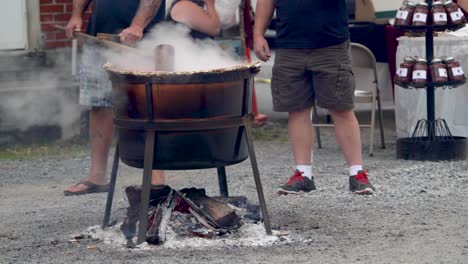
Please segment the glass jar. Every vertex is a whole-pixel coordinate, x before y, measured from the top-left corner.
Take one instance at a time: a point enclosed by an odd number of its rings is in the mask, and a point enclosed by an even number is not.
[[[412,24],[414,26],[426,26],[427,24],[427,20],[429,12],[428,4],[426,3],[418,3],[415,9],[413,17]]]
[[[397,13],[394,24],[400,26],[410,26],[412,23],[413,16],[416,6],[417,5],[409,1],[405,1],[403,5],[400,8]]]
[[[462,11],[457,4],[450,0],[449,0],[445,2],[444,5],[448,14],[448,23],[450,24],[457,25],[461,24],[466,23],[466,18]]]
[[[433,21],[433,25],[442,26],[447,25],[448,22],[446,10],[442,2],[440,1],[435,1],[433,4],[431,11],[432,21]]]
[[[403,63],[400,64],[400,68],[397,71],[395,78],[396,81],[403,83],[410,83],[412,80],[412,75],[414,66],[417,60],[412,57],[406,57],[403,62]]]
[[[428,67],[427,60],[422,58],[417,59],[417,60],[413,70],[412,76],[412,80],[415,87],[421,88],[426,86],[427,82],[427,77]]]
[[[447,66],[443,64],[441,59],[433,59],[431,63],[430,69],[431,75],[431,81],[434,83],[441,83],[448,82],[448,75],[446,67]]]
[[[445,64],[447,69],[448,76],[448,80],[454,82],[460,82],[465,80],[465,77],[464,72],[459,62],[457,61],[452,57],[447,57],[444,61]]]

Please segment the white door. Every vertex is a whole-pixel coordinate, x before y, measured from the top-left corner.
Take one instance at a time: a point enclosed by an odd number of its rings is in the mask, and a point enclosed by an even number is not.
[[[26,49],[27,45],[27,28],[26,5],[26,0],[1,0],[2,7],[0,9],[0,50]]]

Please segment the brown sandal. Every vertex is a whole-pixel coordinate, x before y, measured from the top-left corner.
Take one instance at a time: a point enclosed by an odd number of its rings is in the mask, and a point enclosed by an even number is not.
[[[76,186],[82,184],[86,186],[87,186],[87,188],[83,190],[74,192],[68,191],[64,191],[64,196],[80,195],[92,193],[97,193],[108,192],[109,190],[109,184],[100,185],[87,181],[82,181],[75,185]]]

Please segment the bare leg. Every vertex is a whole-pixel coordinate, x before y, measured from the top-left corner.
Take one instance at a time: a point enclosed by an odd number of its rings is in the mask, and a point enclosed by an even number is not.
[[[166,180],[165,176],[164,171],[160,170],[153,170],[152,174],[152,178],[151,183],[153,185],[164,185],[166,184]]]
[[[312,123],[310,118],[310,114],[311,108],[309,108],[296,112],[290,112],[289,115],[288,130],[291,143],[296,165],[307,165],[311,164],[313,156],[312,152],[313,142],[314,137]]]
[[[89,173],[85,178],[84,181],[88,181],[99,185],[103,185],[107,183],[107,163],[109,151],[112,142],[114,126],[113,123],[113,114],[111,108],[93,108],[90,112],[89,131],[90,135],[91,157],[91,165]],[[158,185],[165,184],[165,179],[164,172],[155,170],[152,177],[152,184]],[[78,186],[71,186],[65,190],[67,191],[72,192],[77,192],[82,191],[89,187],[80,183]]]
[[[335,130],[337,141],[341,148],[343,152],[346,161],[349,166],[356,165],[363,165],[362,157],[361,142],[359,125],[353,110],[346,110],[344,111],[331,111],[331,113],[334,123]]]
[[[92,108],[90,112],[89,129],[91,153],[91,165],[89,173],[84,180],[97,184],[102,185],[107,183],[107,179],[106,175],[108,154],[112,140],[113,131],[114,127],[112,117],[112,110],[109,108]],[[79,185],[69,187],[66,191],[75,192],[84,190],[88,187],[80,183]]]

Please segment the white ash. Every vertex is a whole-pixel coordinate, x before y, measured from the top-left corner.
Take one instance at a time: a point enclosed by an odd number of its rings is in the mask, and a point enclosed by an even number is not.
[[[179,236],[169,226],[167,232],[167,241],[161,245],[152,245],[145,242],[135,248],[134,250],[156,250],[160,247],[168,249],[199,249],[237,247],[265,247],[282,244],[289,244],[293,242],[309,243],[310,239],[303,238],[298,234],[293,234],[286,231],[279,231],[273,230],[273,235],[270,236],[266,234],[263,224],[245,223],[235,232],[218,237],[210,238]],[[86,229],[84,236],[95,240],[99,240],[106,244],[110,245],[117,248],[125,248],[126,240],[119,228],[121,223],[116,224],[103,230],[99,225],[92,226]],[[136,236],[133,241],[136,241]]]

